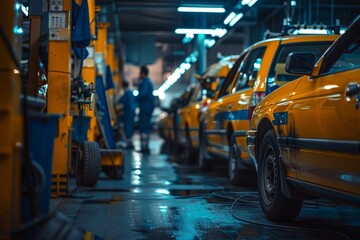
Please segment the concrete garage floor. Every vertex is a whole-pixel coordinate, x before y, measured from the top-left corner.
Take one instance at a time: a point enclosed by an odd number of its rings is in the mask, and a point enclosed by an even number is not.
[[[154,134],[151,143],[151,156],[144,156],[130,149],[125,152],[125,172],[123,180],[111,180],[102,175],[96,186],[92,188],[81,188],[82,192],[91,195],[91,198],[81,199],[67,198],[51,199],[52,209],[60,210],[72,220],[74,226],[86,230],[93,239],[232,239],[360,239],[360,209],[322,200],[318,202],[312,201],[306,203],[299,217],[292,223],[271,223],[264,218],[257,200],[256,185],[245,187],[237,187],[231,186],[226,177],[226,166],[218,167],[212,172],[200,172],[196,166],[187,166],[179,164],[167,155],[159,154],[162,141]],[[134,143],[138,147],[138,140]]]

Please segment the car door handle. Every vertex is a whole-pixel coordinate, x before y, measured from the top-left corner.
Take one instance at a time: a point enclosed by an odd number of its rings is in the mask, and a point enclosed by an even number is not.
[[[229,104],[228,107],[229,110],[233,109],[232,108],[232,104]]]
[[[357,110],[359,108],[360,104],[360,84],[355,82],[352,82],[351,84],[350,82],[345,91],[346,100],[349,101],[350,101],[353,96],[355,99],[355,109]]]
[[[220,109],[220,107],[216,107],[216,111],[219,111]]]

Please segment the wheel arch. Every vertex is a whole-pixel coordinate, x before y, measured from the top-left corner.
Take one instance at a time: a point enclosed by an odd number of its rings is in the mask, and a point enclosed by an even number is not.
[[[227,125],[226,132],[226,138],[228,142],[229,147],[231,145],[231,141],[233,136],[234,130],[233,124],[230,121]]]
[[[259,152],[260,146],[263,139],[265,135],[269,130],[274,129],[273,126],[268,118],[262,118],[257,126],[257,130],[258,129],[256,136],[257,134],[255,141],[255,152],[256,160],[258,163]]]

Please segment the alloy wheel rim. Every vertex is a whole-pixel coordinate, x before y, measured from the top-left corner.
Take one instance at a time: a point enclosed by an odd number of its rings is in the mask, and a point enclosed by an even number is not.
[[[229,176],[231,180],[233,179],[235,175],[236,163],[236,155],[235,146],[232,146],[232,148],[229,161]]]
[[[265,150],[265,160],[263,165],[262,186],[262,190],[265,204],[268,205],[272,204],[275,198],[277,187],[277,168],[276,161],[275,152],[272,146],[268,145]]]

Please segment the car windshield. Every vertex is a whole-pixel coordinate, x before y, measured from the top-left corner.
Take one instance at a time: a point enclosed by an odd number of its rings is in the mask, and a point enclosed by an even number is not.
[[[333,42],[308,42],[306,43],[302,42],[296,43],[288,44],[280,46],[273,61],[267,81],[267,93],[269,93],[288,82],[300,77],[299,75],[292,74],[285,72],[285,65],[287,57],[290,53],[297,52],[309,52],[314,53],[315,57],[315,61],[317,61],[331,44]]]
[[[360,44],[356,43],[357,44],[354,43],[345,51],[343,53],[340,57],[335,63],[330,70],[329,73],[334,73],[352,69],[359,68],[360,66]]]

